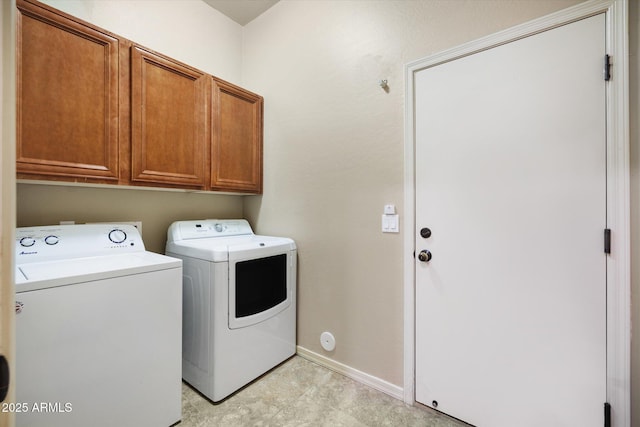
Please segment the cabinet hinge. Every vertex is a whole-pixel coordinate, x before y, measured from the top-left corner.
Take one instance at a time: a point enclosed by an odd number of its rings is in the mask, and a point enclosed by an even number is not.
[[[611,253],[611,230],[609,229],[605,229],[604,232],[604,251],[607,255]]]
[[[605,53],[604,62],[604,73],[603,73],[605,82],[606,81],[610,81],[611,79],[611,60],[610,55],[606,54]]]
[[[611,427],[611,406],[608,402],[604,402],[604,427]]]

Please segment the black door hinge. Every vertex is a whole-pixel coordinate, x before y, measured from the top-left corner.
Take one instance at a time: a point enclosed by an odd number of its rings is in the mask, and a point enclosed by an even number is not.
[[[604,58],[604,80],[606,81],[610,81],[611,79],[611,60],[610,55],[606,54]]]
[[[608,402],[604,402],[604,427],[611,427],[611,406]]]
[[[611,230],[609,229],[605,229],[604,232],[604,251],[607,255],[611,253]]]

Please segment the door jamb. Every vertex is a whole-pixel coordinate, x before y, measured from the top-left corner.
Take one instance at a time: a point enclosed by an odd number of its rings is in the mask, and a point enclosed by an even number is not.
[[[611,404],[613,416],[613,427],[629,427],[631,422],[630,392],[631,298],[630,272],[631,262],[629,137],[628,0],[591,0],[569,8],[410,63],[405,66],[404,185],[404,208],[407,225],[404,229],[404,264],[404,402],[411,405],[415,403],[415,234],[416,230],[415,205],[415,174],[414,77],[420,70],[453,60],[601,13],[606,13],[606,49],[613,61],[611,79],[607,84],[606,107],[607,123],[607,227],[612,230],[611,254],[607,256],[607,401]]]

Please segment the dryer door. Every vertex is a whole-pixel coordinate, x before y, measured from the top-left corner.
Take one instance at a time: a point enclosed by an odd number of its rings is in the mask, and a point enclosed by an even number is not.
[[[244,248],[236,250],[229,248],[229,328],[234,329],[249,326],[266,320],[276,315],[291,305],[293,297],[292,291],[294,252],[290,250],[290,244],[267,247]]]

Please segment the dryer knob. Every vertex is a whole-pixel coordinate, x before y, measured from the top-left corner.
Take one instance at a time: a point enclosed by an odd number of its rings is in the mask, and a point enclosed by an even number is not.
[[[125,241],[127,237],[126,233],[122,230],[118,229],[113,229],[113,230],[109,232],[109,239],[114,243],[121,243]]]
[[[223,225],[218,223],[217,222],[214,226],[215,230],[218,232],[222,232],[224,229]]]

